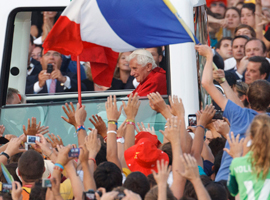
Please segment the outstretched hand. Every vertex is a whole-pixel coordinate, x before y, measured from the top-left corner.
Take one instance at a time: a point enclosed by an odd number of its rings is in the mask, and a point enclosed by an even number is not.
[[[236,137],[236,139],[233,133],[232,131],[231,134],[231,139],[228,133],[227,136],[227,140],[230,146],[230,149],[226,148],[222,149],[225,151],[229,154],[232,158],[241,157],[243,152],[243,146],[244,138],[243,138],[240,140],[239,141],[240,135],[239,133]]]
[[[121,104],[119,111],[118,111],[116,99],[116,98],[115,94],[113,98],[110,94],[110,97],[107,98],[107,102],[105,104],[106,111],[107,113],[107,117],[108,121],[118,121],[119,118],[121,114],[122,108],[123,107]]]
[[[211,121],[214,116],[216,111],[214,106],[212,104],[210,105],[206,105],[205,109],[201,112],[199,119],[197,123],[199,125],[201,125],[205,127],[210,123],[211,123]]]
[[[135,93],[134,98],[132,94],[130,94],[127,105],[126,104],[124,101],[122,101],[124,110],[128,120],[135,120],[135,118],[136,116],[141,102],[139,101],[139,97],[137,93]]]
[[[77,124],[75,118],[75,110],[74,106],[72,102],[70,102],[71,110],[70,108],[68,104],[69,103],[65,103],[65,106],[62,106],[63,111],[64,111],[68,118],[62,116],[60,117],[68,123],[74,126],[76,130],[77,128]]]
[[[198,169],[198,165],[195,158],[193,157],[189,154],[185,154],[182,156],[181,154],[180,158],[182,162],[184,165],[184,172],[182,172],[176,171],[179,173],[184,177],[192,182],[197,179],[200,179],[199,171]]]
[[[38,132],[41,122],[39,122],[38,126],[36,123],[36,118],[34,117],[32,117],[31,122],[30,124],[30,119],[28,119],[28,125],[26,130],[25,125],[23,125],[23,131],[26,136],[28,135],[32,135],[34,136],[39,133]]]
[[[168,161],[164,162],[163,158],[160,163],[159,159],[158,161],[157,159],[157,165],[158,173],[156,173],[153,169],[152,172],[153,176],[157,183],[158,184],[167,184],[167,180],[169,176],[171,170],[171,166],[168,167]]]
[[[168,108],[164,100],[158,92],[154,93],[151,93],[147,95],[147,96],[149,100],[149,104],[151,108],[157,112],[161,113],[166,111]]]
[[[183,103],[181,98],[177,98],[179,97],[176,95],[172,96],[174,97],[169,96],[169,98],[170,106],[168,106],[172,115],[177,116],[180,118],[185,116],[185,111]]]
[[[181,124],[179,119],[178,121],[178,117],[173,117],[175,116],[171,117],[171,119],[167,119],[167,127],[165,131],[160,130],[160,131],[171,143],[178,142],[179,142],[179,146],[180,144],[180,132]]]
[[[94,126],[96,130],[97,128],[98,134],[99,134],[104,138],[107,134],[107,128],[105,123],[101,117],[97,115],[95,116],[96,115],[92,115],[92,118],[94,119],[89,118],[89,120]],[[87,128],[92,131],[93,129],[91,128]]]

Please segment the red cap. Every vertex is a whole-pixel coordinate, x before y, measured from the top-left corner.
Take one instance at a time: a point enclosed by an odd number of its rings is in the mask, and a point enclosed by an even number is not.
[[[138,133],[135,137],[135,146],[138,143],[140,139],[145,138],[149,139],[156,147],[159,147],[161,144],[161,142],[159,141],[157,136],[150,133],[151,132],[142,131]]]
[[[208,7],[210,7],[212,3],[217,2],[221,2],[225,4],[226,7],[227,5],[227,0],[206,0],[207,6]]]
[[[141,172],[146,176],[147,176],[153,172],[150,170],[155,170],[157,173],[157,168],[156,164],[157,160],[160,160],[169,161],[168,155],[156,147],[150,140],[146,138],[141,138],[137,144],[127,149],[124,154],[127,166],[132,172],[136,171],[140,171]]]

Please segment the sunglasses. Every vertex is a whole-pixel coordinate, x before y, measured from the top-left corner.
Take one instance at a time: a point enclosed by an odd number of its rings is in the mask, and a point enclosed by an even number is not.
[[[211,4],[212,7],[221,6],[219,7],[224,7],[225,8],[226,7],[224,3],[219,3],[215,2]]]

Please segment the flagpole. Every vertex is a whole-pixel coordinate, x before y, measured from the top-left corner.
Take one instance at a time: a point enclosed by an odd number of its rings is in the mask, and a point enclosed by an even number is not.
[[[80,107],[82,106],[81,91],[81,74],[80,67],[80,63],[79,54],[77,57],[77,81],[78,85],[77,83],[78,87],[78,101],[80,105]]]

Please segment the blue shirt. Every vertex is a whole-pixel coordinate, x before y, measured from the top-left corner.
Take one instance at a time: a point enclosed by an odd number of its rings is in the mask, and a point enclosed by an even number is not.
[[[258,113],[254,110],[246,108],[242,108],[234,103],[232,101],[228,100],[223,115],[225,117],[228,119],[231,125],[230,129],[230,133],[233,132],[235,137],[239,134],[240,134],[240,139],[245,137],[245,134],[249,126],[253,120],[254,118]],[[226,180],[228,180],[229,172],[229,168],[233,158],[224,151],[223,154],[220,168],[215,179],[215,181]],[[229,149],[230,147],[227,141],[224,147]],[[269,113],[266,114],[270,115]]]

